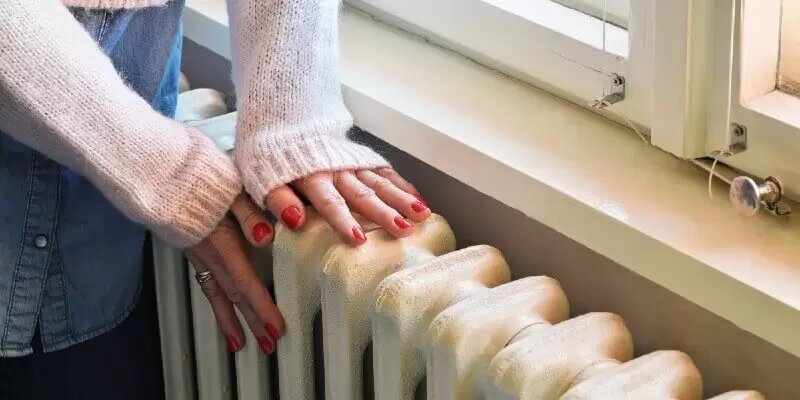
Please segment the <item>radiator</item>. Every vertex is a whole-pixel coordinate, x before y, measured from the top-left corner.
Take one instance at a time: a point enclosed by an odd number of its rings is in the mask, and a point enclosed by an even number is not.
[[[156,280],[166,396],[170,399],[268,399],[277,392],[282,400],[307,400],[323,397],[315,388],[324,386],[324,398],[331,400],[359,400],[365,397],[386,400],[422,398],[435,399],[702,399],[702,377],[688,355],[671,349],[633,357],[633,339],[621,317],[607,312],[570,316],[568,300],[557,281],[548,277],[531,277],[510,281],[510,268],[498,249],[485,245],[457,249],[455,236],[444,218],[434,214],[409,237],[397,240],[370,223],[364,223],[368,243],[355,249],[340,241],[333,230],[310,208],[307,225],[295,232],[279,224],[272,249],[275,298],[286,320],[286,335],[277,342],[277,374],[270,374],[268,359],[259,352],[255,339],[248,335],[246,347],[234,356],[229,353],[209,306],[189,274],[191,268],[180,253],[155,239]],[[228,114],[220,93],[208,90],[182,92],[178,114],[181,119],[206,131],[222,149],[230,150],[235,114]],[[715,400],[756,400],[764,397],[756,391],[736,391],[717,396]],[[315,340],[322,342],[322,354],[315,357]],[[317,382],[321,364],[325,382]],[[315,328],[316,319],[321,318],[321,330]]]

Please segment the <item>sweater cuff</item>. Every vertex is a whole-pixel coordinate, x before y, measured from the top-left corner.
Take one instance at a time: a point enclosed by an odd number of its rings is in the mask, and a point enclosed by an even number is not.
[[[159,223],[149,225],[154,233],[178,248],[185,248],[195,245],[208,236],[228,212],[235,198],[242,190],[241,177],[231,157],[216,149],[213,143],[200,132],[192,129],[190,134],[194,140],[194,148],[189,152],[194,156],[187,163],[182,174],[174,179],[161,195],[164,199],[161,204],[170,204],[170,210],[165,210],[166,214],[160,216]],[[163,219],[164,215],[170,215],[169,219]]]
[[[267,135],[257,135],[242,143],[237,143],[235,150],[235,159],[241,173],[245,189],[250,196],[262,209],[266,208],[264,201],[266,195],[274,189],[291,182],[318,172],[354,169],[373,169],[390,165],[387,161],[370,148],[351,141],[345,137],[315,136],[303,138],[297,137],[279,144],[274,140],[263,140]]]

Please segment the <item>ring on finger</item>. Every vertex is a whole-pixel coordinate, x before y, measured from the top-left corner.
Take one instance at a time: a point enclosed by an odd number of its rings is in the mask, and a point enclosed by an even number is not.
[[[209,270],[201,272],[197,272],[195,275],[195,279],[197,283],[201,285],[210,281],[214,278],[210,270]]]

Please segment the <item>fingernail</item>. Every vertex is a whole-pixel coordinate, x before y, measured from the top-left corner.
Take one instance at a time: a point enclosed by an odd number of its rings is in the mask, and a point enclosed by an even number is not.
[[[403,229],[410,228],[412,225],[402,217],[397,215],[394,219],[395,224],[399,227]]]
[[[260,348],[263,353],[268,355],[272,353],[274,349],[274,345],[272,341],[269,337],[258,337],[257,339]]]
[[[284,223],[291,229],[293,229],[299,226],[301,215],[300,210],[294,206],[290,206],[283,210],[281,214],[281,218]]]
[[[257,223],[253,228],[253,236],[256,241],[260,242],[266,237],[270,234],[270,230],[269,226],[265,223]]]
[[[237,352],[240,350],[240,346],[238,342],[234,336],[232,335],[226,335],[226,337],[230,351],[233,352]]]
[[[276,342],[280,337],[280,335],[277,329],[270,323],[266,323],[265,326],[268,333],[272,340]]]
[[[417,213],[426,211],[428,208],[426,205],[421,202],[413,202],[411,206],[412,210]]]
[[[361,228],[359,227],[355,227],[352,229],[352,233],[355,239],[361,243],[363,243],[367,240]]]
[[[428,207],[428,205],[427,203],[422,196],[418,194],[416,194],[412,195],[421,203],[426,207]]]

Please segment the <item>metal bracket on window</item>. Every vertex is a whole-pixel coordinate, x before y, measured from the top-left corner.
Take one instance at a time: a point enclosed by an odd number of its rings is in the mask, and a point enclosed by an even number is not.
[[[611,93],[604,96],[591,102],[590,105],[593,108],[597,108],[601,109],[620,102],[625,99],[626,82],[624,77],[618,74],[614,73],[611,76]]]
[[[729,139],[730,144],[728,150],[731,155],[739,154],[747,149],[747,128],[744,126],[736,123],[732,123],[730,128]]]

